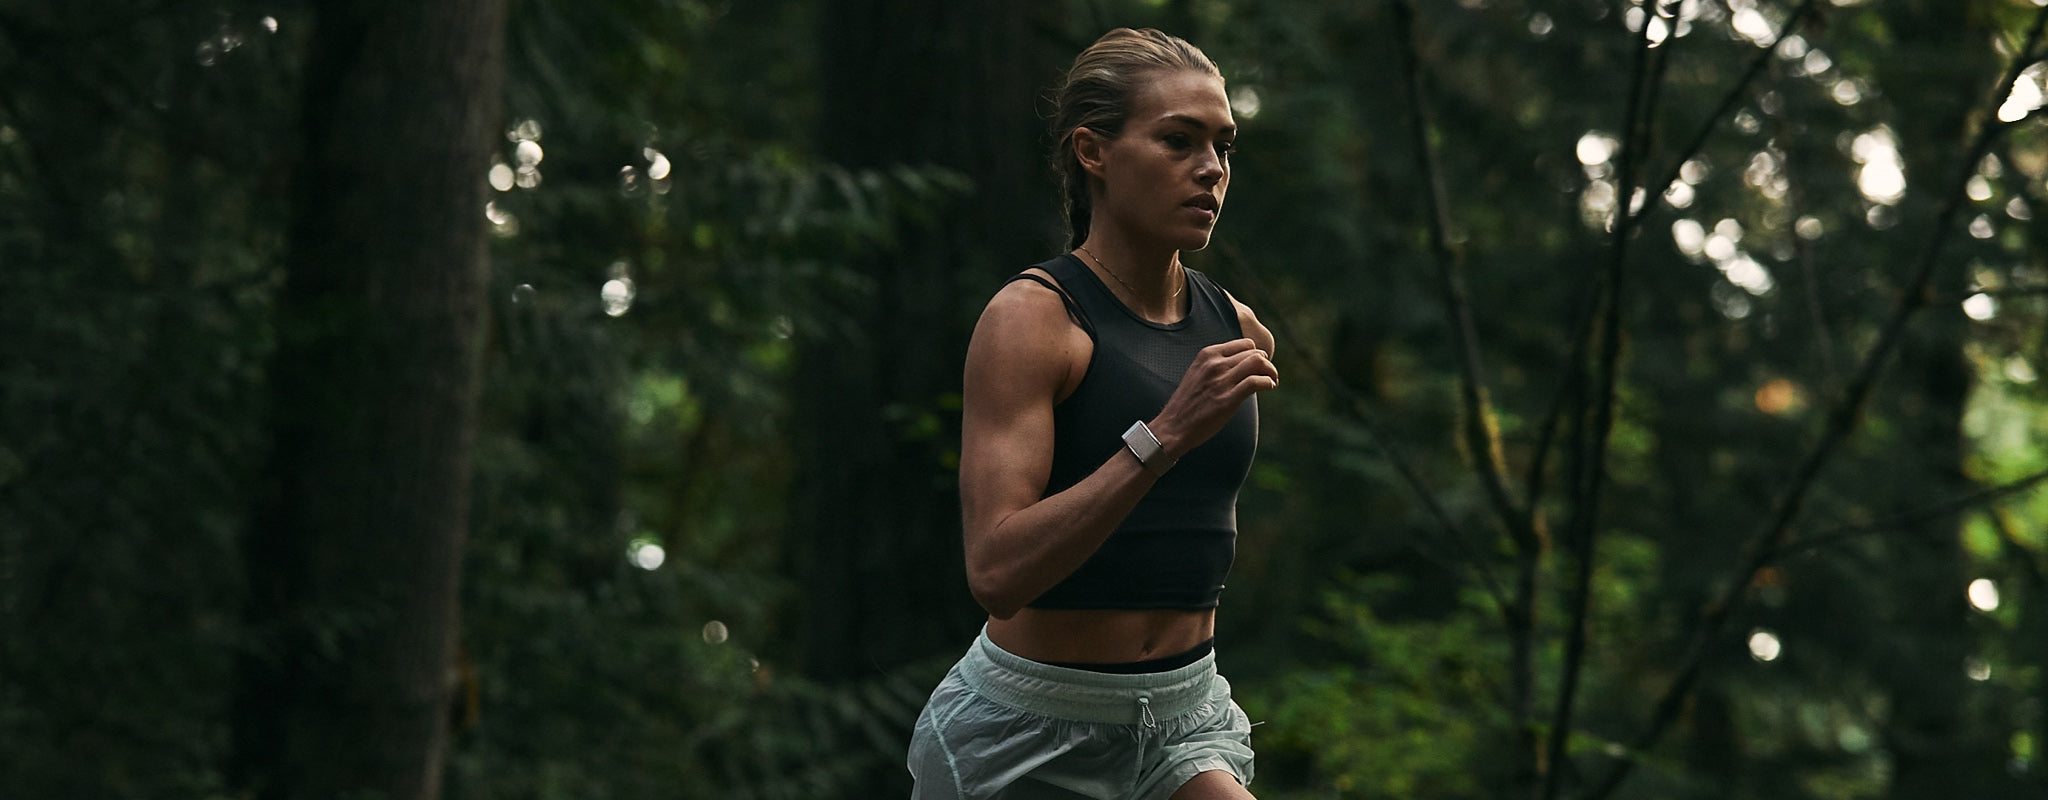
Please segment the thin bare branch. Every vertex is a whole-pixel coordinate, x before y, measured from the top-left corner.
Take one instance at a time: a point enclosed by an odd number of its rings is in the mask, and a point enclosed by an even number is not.
[[[1597,550],[1601,501],[1606,480],[1606,461],[1611,441],[1621,358],[1620,347],[1628,246],[1637,212],[1633,201],[1638,170],[1651,137],[1651,122],[1668,58],[1661,53],[1653,54],[1647,20],[1639,32],[1624,115],[1622,146],[1618,153],[1618,196],[1616,216],[1604,278],[1605,289],[1599,334],[1598,389],[1593,395],[1593,419],[1585,454],[1587,462],[1574,489],[1569,537],[1574,557],[1570,615],[1558,692],[1549,735],[1542,796],[1548,800],[1558,797],[1569,768],[1567,751],[1591,625],[1591,582]],[[1662,2],[1654,2],[1646,10],[1662,16]]]
[[[1504,459],[1485,384],[1483,362],[1464,278],[1462,258],[1449,240],[1449,207],[1440,161],[1429,137],[1433,125],[1414,35],[1414,11],[1410,0],[1401,0],[1394,5],[1402,48],[1410,133],[1423,173],[1429,212],[1427,216],[1432,257],[1437,269],[1438,291],[1444,306],[1460,371],[1461,435],[1491,505],[1519,546],[1534,546],[1534,534],[1506,485]]]
[[[1768,521],[1745,543],[1742,567],[1725,582],[1702,611],[1679,671],[1654,707],[1648,726],[1609,773],[1598,783],[1589,797],[1602,798],[1610,795],[1631,772],[1637,762],[1633,754],[1643,753],[1656,744],[1675,722],[1702,671],[1710,649],[1749,584],[1775,553],[1783,549],[1806,497],[1827,463],[1853,432],[1863,408],[1911,318],[1927,306],[1932,296],[1929,288],[1943,248],[1952,233],[1953,224],[1965,198],[1965,184],[1995,139],[2010,127],[1987,114],[1942,196],[1947,198],[1938,213],[1928,241],[1918,254],[1914,278],[1900,295],[1880,334],[1841,398],[1831,408],[1823,434],[1800,463],[1784,495],[1775,502]],[[2044,7],[2036,16],[2018,56],[2008,68],[1988,106],[1995,109],[2010,92],[2024,69],[2042,58],[2037,51],[2048,19],[2048,7]]]
[[[1824,532],[1799,536],[1797,540],[1765,555],[1765,562],[1775,562],[1794,556],[1808,554],[1846,542],[1891,532],[1906,530],[1931,521],[1942,519],[1972,508],[1990,506],[2013,495],[2028,491],[2048,481],[2048,469],[2019,480],[1986,489],[1872,523],[1834,528]]]
[[[1516,721],[1516,748],[1523,777],[1531,786],[1541,769],[1534,733],[1529,724],[1534,712],[1536,592],[1544,545],[1533,519],[1533,506],[1520,507],[1507,486],[1505,460],[1493,411],[1488,398],[1478,334],[1465,283],[1461,253],[1451,244],[1449,203],[1439,155],[1429,135],[1434,127],[1416,36],[1415,10],[1410,0],[1400,0],[1393,5],[1401,50],[1410,137],[1423,173],[1427,199],[1430,251],[1436,267],[1437,286],[1459,367],[1460,434],[1471,465],[1502,528],[1507,532],[1516,552],[1515,595],[1502,614],[1510,641],[1510,712]]]

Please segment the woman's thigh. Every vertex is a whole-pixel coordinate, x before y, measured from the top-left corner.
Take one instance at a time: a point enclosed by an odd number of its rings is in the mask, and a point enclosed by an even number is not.
[[[1255,800],[1255,796],[1238,783],[1237,779],[1225,770],[1210,770],[1201,773],[1180,788],[1171,796],[1173,800],[1244,800],[1248,798]]]

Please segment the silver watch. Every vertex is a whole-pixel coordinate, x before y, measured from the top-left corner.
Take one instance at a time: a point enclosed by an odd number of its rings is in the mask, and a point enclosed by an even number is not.
[[[1177,459],[1168,455],[1161,444],[1143,421],[1136,421],[1123,435],[1123,441],[1145,469],[1156,477],[1163,476],[1177,463]]]

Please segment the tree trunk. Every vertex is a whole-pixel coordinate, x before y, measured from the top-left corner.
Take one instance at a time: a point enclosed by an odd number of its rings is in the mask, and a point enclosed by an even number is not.
[[[235,775],[243,791],[264,798],[435,798],[439,791],[457,618],[459,564],[467,517],[487,241],[483,227],[484,175],[502,88],[504,0],[384,0],[324,3],[318,8],[304,94],[304,148],[296,182],[287,280],[276,306],[278,346],[272,368],[275,437],[266,490],[247,546],[248,620],[257,645],[244,660],[234,723]]]
[[[981,617],[965,588],[954,465],[958,446],[957,396],[966,340],[975,313],[1004,277],[1056,252],[1056,187],[1044,162],[1032,157],[1043,126],[1035,115],[1037,99],[1057,74],[1030,26],[1030,3],[956,3],[950,0],[840,0],[826,4],[821,17],[821,148],[826,158],[845,167],[938,166],[964,173],[974,184],[967,198],[943,198],[935,223],[907,230],[890,252],[848,253],[847,262],[871,291],[826,298],[834,318],[804,333],[798,360],[795,404],[801,462],[791,550],[806,596],[804,658],[807,674],[828,679],[844,677],[960,645]]]
[[[2000,736],[1971,724],[1985,693],[1966,676],[1965,661],[1978,646],[1969,624],[1960,515],[1946,515],[1913,528],[1890,549],[1890,617],[1898,633],[1876,673],[1892,704],[1884,735],[1893,759],[1892,798],[2009,796],[2015,788],[2005,774]],[[1946,2],[1922,1],[1888,7],[1885,25],[1897,35],[1896,56],[1878,69],[1883,86],[1919,86],[1931,102],[1895,122],[1911,191],[1900,209],[1903,235],[1916,244],[1927,237],[1953,238],[1931,288],[1934,297],[1961,297],[1972,278],[1957,255],[1959,231],[1931,229],[1958,170],[1973,168],[1957,158],[1972,131],[1968,115],[1981,112],[1991,84],[2005,64],[1982,45],[1991,32]],[[1904,393],[1895,413],[1904,449],[1894,455],[1911,484],[1894,491],[1899,513],[1972,491],[1963,467],[1966,444],[1961,424],[1974,378],[1964,347],[1969,323],[1954,303],[1927,308],[1901,345],[1894,378]]]

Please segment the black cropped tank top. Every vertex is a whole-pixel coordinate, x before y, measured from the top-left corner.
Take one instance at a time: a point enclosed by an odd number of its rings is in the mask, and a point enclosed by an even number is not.
[[[1203,609],[1216,607],[1234,556],[1237,495],[1252,463],[1258,432],[1257,402],[1249,397],[1217,435],[1187,453],[1148,492],[1093,555],[1065,579],[1029,603],[1031,607],[1065,609]],[[1223,290],[1198,271],[1186,270],[1190,309],[1184,319],[1168,326],[1150,322],[1130,311],[1093,272],[1070,253],[1035,266],[1054,276],[1070,313],[1095,343],[1091,362],[1078,387],[1055,408],[1053,463],[1045,493],[1048,497],[1075,485],[1125,448],[1122,435],[1132,422],[1156,417],[1201,348],[1244,336],[1232,302]],[[1011,279],[1043,280],[1026,272]]]

